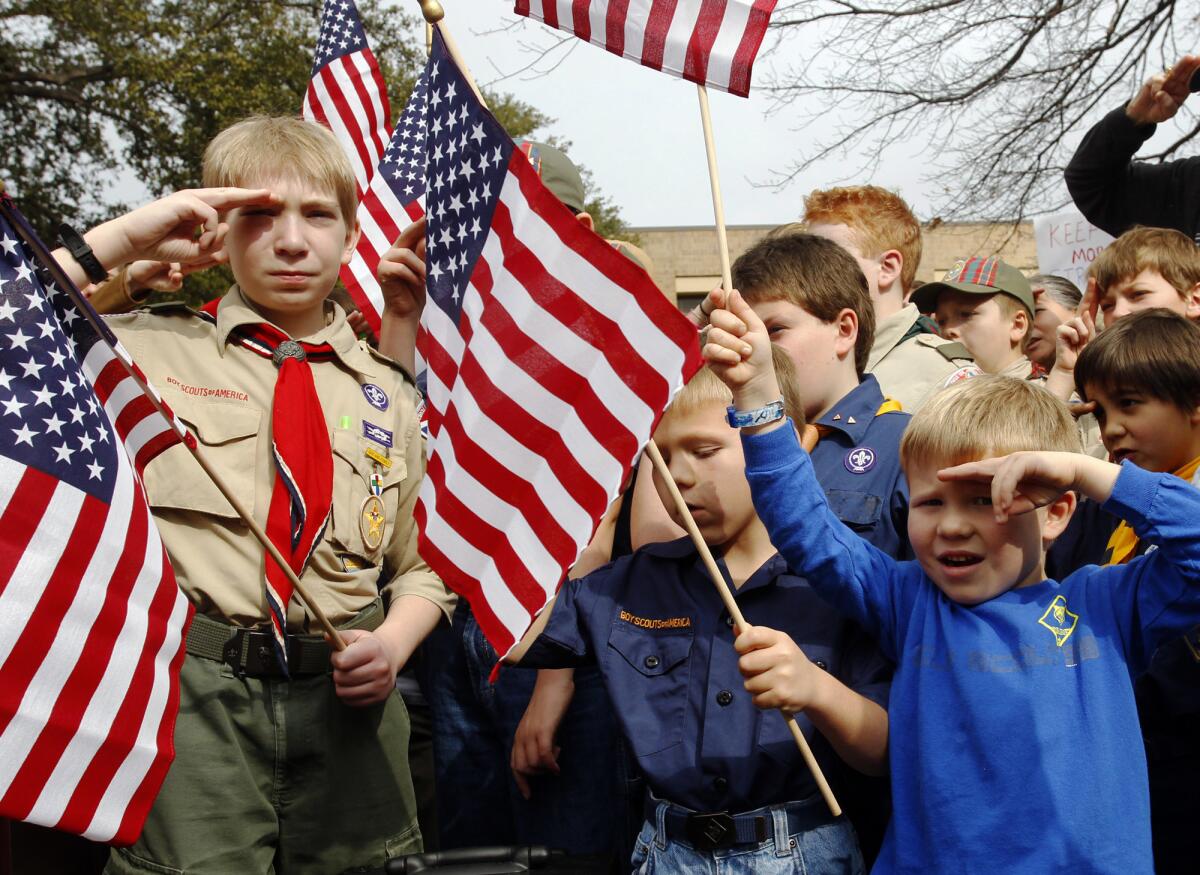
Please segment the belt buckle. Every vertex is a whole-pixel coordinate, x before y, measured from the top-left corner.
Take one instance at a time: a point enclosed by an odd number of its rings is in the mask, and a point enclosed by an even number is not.
[[[284,676],[274,652],[273,633],[255,628],[238,628],[227,641],[223,649],[223,658],[238,678],[251,677],[258,678]]]
[[[727,812],[717,812],[719,813],[689,814],[686,821],[685,832],[690,843],[698,850],[710,851],[734,845],[736,838],[736,830],[733,817]]]

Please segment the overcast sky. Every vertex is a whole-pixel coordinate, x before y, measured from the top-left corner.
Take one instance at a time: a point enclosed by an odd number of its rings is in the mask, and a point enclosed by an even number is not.
[[[548,72],[520,71],[539,58],[531,46],[554,46],[561,33],[513,14],[511,0],[446,0],[446,21],[477,81],[521,98],[556,120],[550,131],[571,141],[571,157],[591,170],[598,185],[621,207],[625,220],[635,226],[711,224],[713,213],[695,84],[642,67],[575,38],[537,65]],[[794,131],[786,115],[767,116],[768,101],[752,89],[749,99],[709,91],[727,223],[732,224],[773,224],[796,219],[804,193],[837,182],[836,174],[854,172],[855,156],[839,169],[828,167],[800,178],[782,191],[763,186],[775,171],[783,170],[811,134]],[[912,155],[900,149],[887,157],[870,181],[899,191],[917,210],[921,218],[930,218],[930,207]],[[760,57],[753,75],[759,82],[771,59]],[[868,181],[863,176],[851,176],[850,182]],[[799,44],[793,40],[788,51],[796,51]]]

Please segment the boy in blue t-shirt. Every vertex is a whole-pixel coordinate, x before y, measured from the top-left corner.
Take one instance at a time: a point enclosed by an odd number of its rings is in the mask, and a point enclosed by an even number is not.
[[[632,862],[635,870],[680,873],[723,871],[776,875],[859,873],[865,871],[853,828],[845,817],[832,818],[781,714],[761,711],[743,686],[731,621],[690,539],[646,546],[580,579],[569,581],[506,660],[537,669],[596,664],[613,702],[616,715],[651,792]],[[861,629],[843,619],[779,558],[753,508],[739,440],[724,419],[732,394],[709,370],[703,368],[674,401],[654,436],[706,542],[711,546],[748,623],[772,626],[758,630],[773,648],[816,666],[813,702],[797,719],[827,777],[836,788],[847,766],[879,775],[886,758],[888,665]]]
[[[981,377],[942,390],[914,417],[900,447],[910,491],[909,534],[917,562],[898,562],[852,535],[834,516],[791,429],[780,420],[757,426],[743,438],[748,475],[758,512],[780,553],[841,611],[862,624],[898,664],[889,703],[889,755],[895,813],[875,872],[1152,872],[1146,769],[1131,678],[1145,669],[1159,644],[1181,635],[1200,620],[1200,492],[1178,478],[1082,456],[1074,423],[1064,406],[1038,387],[1004,377]],[[764,408],[779,398],[766,328],[736,292],[725,309],[713,311],[705,357],[731,388],[739,412]],[[1058,582],[1044,579],[1045,549],[1067,524],[1075,506],[1075,489],[1130,522],[1137,534],[1158,549],[1123,566],[1086,567]],[[798,711],[809,702],[812,668],[783,654],[759,653],[761,633],[751,629],[739,638],[743,669],[763,704]]]

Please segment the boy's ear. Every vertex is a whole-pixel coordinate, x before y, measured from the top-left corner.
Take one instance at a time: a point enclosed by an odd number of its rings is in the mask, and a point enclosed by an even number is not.
[[[582,224],[590,230],[595,230],[595,225],[593,217],[585,211],[576,214],[576,219]]]
[[[883,252],[879,258],[880,268],[877,280],[877,284],[881,292],[892,291],[900,281],[903,265],[903,256],[899,251],[894,249]]]
[[[359,222],[356,217],[354,222],[348,229],[346,239],[346,243],[341,258],[341,265],[348,265],[354,253],[361,234],[361,227]]]
[[[1076,509],[1078,500],[1075,492],[1067,491],[1045,507],[1045,521],[1042,528],[1042,535],[1043,543],[1046,549],[1064,532]]]
[[[1030,324],[1030,318],[1029,314],[1024,307],[1019,307],[1014,311],[1010,332],[1010,336],[1012,344],[1019,349],[1023,348],[1029,332]]]
[[[839,358],[849,355],[853,358],[859,327],[857,314],[851,308],[844,308],[837,315],[835,323],[838,329],[838,334],[835,345],[835,351]]]
[[[1185,295],[1186,309],[1185,314],[1188,319],[1195,320],[1200,320],[1200,281],[1192,286]]]

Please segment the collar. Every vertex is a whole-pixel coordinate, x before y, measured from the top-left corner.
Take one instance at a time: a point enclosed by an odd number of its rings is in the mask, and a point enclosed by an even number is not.
[[[714,599],[718,598],[706,567],[690,538],[686,536],[673,541],[646,544],[637,551],[650,555],[671,559],[693,558],[690,568],[693,573],[702,577],[705,585],[712,594]],[[741,587],[733,590],[735,598],[747,592],[767,586],[781,576],[791,573],[786,562],[780,554],[775,553],[746,580]],[[723,557],[713,554],[719,569],[729,578]]]
[[[1022,355],[1019,359],[1011,363],[1000,371],[999,375],[1025,380],[1030,379],[1033,375],[1033,367],[1032,363],[1026,356]]]
[[[880,322],[876,326],[873,344],[868,357],[867,370],[873,369],[886,354],[896,347],[921,315],[915,304],[908,303],[898,311]]]
[[[363,348],[346,322],[345,313],[337,303],[326,300],[325,305],[326,326],[311,335],[295,339],[314,344],[328,343],[340,360],[347,368],[369,377],[379,376],[379,366]],[[241,325],[262,323],[264,319],[251,305],[235,283],[220,301],[216,313],[216,329],[219,352],[224,357],[230,332]]]
[[[866,373],[859,384],[841,399],[822,417],[814,424],[828,427],[846,434],[855,445],[862,442],[866,432],[885,399],[875,377]]]

